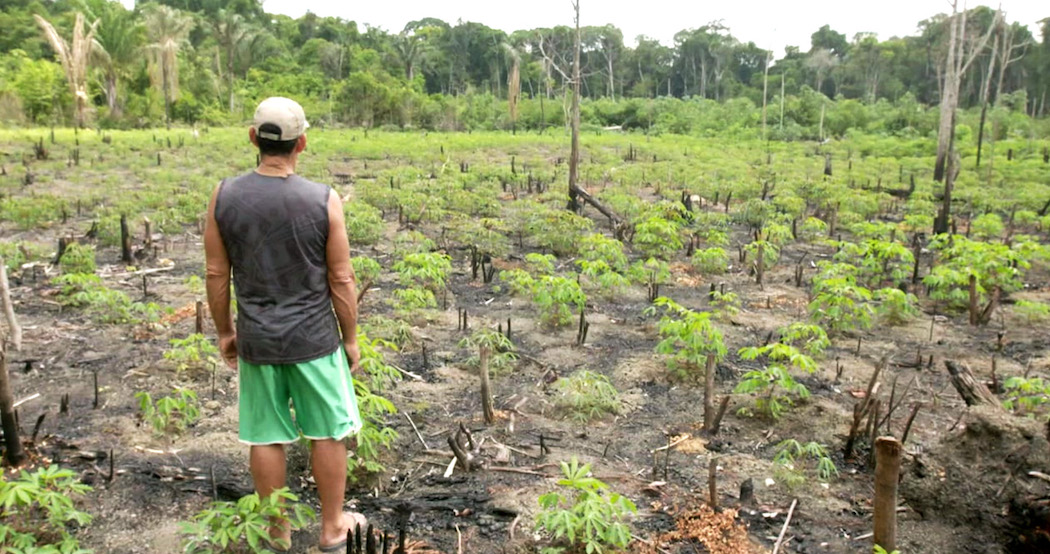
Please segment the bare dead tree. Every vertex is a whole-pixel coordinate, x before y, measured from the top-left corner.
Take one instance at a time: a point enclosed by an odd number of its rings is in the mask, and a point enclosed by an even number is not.
[[[966,37],[967,11],[958,12],[958,0],[952,0],[952,15],[949,19],[949,39],[940,107],[940,120],[938,132],[938,146],[933,178],[937,181],[944,181],[944,192],[941,209],[934,225],[934,233],[940,234],[948,231],[951,212],[951,195],[954,174],[951,165],[954,161],[951,155],[954,143],[955,116],[959,98],[959,91],[962,78],[980,53],[984,50],[998,23],[1000,14],[996,12],[993,22],[986,33],[977,40],[968,41]]]
[[[580,0],[571,0],[574,12],[575,34],[575,41],[573,51],[573,71],[572,82],[573,92],[571,110],[571,148],[568,181],[569,196],[568,209],[574,212],[579,211],[577,182],[579,161],[580,99],[580,70],[581,34],[579,21],[580,7]]]

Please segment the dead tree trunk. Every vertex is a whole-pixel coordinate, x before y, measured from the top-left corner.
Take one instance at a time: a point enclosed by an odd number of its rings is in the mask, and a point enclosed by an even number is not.
[[[897,507],[897,488],[899,476],[902,445],[897,439],[890,437],[880,437],[875,441],[876,459],[874,513],[874,543],[884,548],[886,552],[892,552],[896,549]]]
[[[15,420],[13,395],[10,387],[9,376],[6,364],[6,339],[0,338],[0,424],[3,430],[5,447],[3,461],[7,465],[17,467],[24,463],[27,457],[22,446],[18,428]]]
[[[122,214],[120,218],[121,250],[121,262],[129,264],[133,262],[132,253],[132,241],[127,220],[127,216]]]
[[[6,271],[6,261],[0,256],[0,304],[2,304],[5,318],[8,326],[15,351],[21,351],[22,341],[22,329],[17,320],[12,301],[10,297],[10,290],[9,283]]]
[[[1001,407],[998,398],[982,383],[977,380],[966,365],[957,363],[951,360],[945,360],[945,365],[950,375],[951,383],[963,399],[967,406],[986,405]]]
[[[703,429],[710,433],[714,427],[715,423],[715,407],[714,402],[715,390],[715,381],[714,377],[716,366],[716,355],[713,353],[709,353],[706,360],[705,373],[704,404],[704,420]]]
[[[574,9],[575,32],[572,85],[573,93],[571,108],[571,148],[569,165],[568,186],[569,199],[568,206],[569,211],[577,212],[580,207],[577,199],[579,188],[577,184],[579,159],[580,105],[580,93],[581,81],[580,72],[581,34],[579,20],[579,0],[574,0],[572,4]]]
[[[486,347],[481,347],[479,351],[479,368],[481,387],[481,398],[484,420],[486,424],[493,424],[495,419],[490,384],[489,369],[490,349]]]
[[[992,48],[981,93],[981,111],[978,134],[976,160],[976,167],[980,168],[983,141],[990,90],[993,71],[995,67],[999,42],[999,35],[997,34],[993,40]]]

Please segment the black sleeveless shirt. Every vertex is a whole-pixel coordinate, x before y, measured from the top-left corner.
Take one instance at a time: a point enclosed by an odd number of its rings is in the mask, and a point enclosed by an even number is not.
[[[285,178],[260,175],[254,171],[222,182],[215,202],[215,219],[232,267],[237,304],[236,326],[239,357],[253,364],[288,364],[308,361],[333,353],[341,344],[338,326],[333,310],[327,276],[326,251],[329,225],[328,210],[329,187],[294,175]]]

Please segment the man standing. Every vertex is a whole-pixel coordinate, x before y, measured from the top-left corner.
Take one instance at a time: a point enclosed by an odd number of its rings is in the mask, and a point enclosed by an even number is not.
[[[248,138],[259,150],[260,162],[255,171],[220,182],[210,200],[204,237],[208,302],[217,330],[221,355],[230,368],[239,368],[239,439],[250,446],[250,467],[256,490],[261,498],[286,485],[286,462],[284,445],[296,441],[301,434],[311,441],[312,468],[321,501],[321,552],[334,552],[343,549],[348,528],[364,522],[361,514],[343,513],[347,471],[347,451],[344,439],[362,428],[350,372],[358,372],[359,352],[356,337],[356,293],[342,206],[339,196],[327,186],[304,179],[294,173],[298,158],[307,144],[305,114],[298,102],[275,96],[264,100],[257,108]],[[270,533],[279,547],[290,546],[290,528],[275,527]],[[236,293],[238,315],[235,328],[230,305],[231,270]]]

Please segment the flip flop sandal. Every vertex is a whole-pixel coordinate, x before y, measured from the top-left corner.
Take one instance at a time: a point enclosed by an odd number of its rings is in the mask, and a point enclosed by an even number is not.
[[[324,546],[319,545],[318,548],[321,553],[327,553],[344,552],[347,547],[347,540],[343,539],[342,541],[330,545]],[[363,530],[367,528],[367,518],[362,514],[355,512],[345,512],[344,515],[348,515],[355,520],[355,530],[358,526]]]

